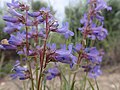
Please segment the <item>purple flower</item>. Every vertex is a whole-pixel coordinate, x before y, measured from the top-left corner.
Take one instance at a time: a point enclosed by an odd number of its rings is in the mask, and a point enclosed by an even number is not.
[[[40,12],[49,13],[50,12],[50,8],[48,8],[42,7],[40,10]]]
[[[44,35],[42,28],[40,31],[36,32],[36,28],[32,28],[30,32],[28,32],[29,38],[33,38],[37,36],[37,34],[39,38],[40,37],[45,38],[45,33]]]
[[[3,45],[0,45],[0,49],[5,49]]]
[[[39,34],[37,33],[35,28],[32,28],[30,32],[28,32],[28,33],[30,37],[31,38],[35,37]]]
[[[23,24],[19,24],[15,23],[17,24],[14,23],[14,24],[10,22],[7,22],[6,25],[8,25],[4,28],[4,32],[8,33],[9,34],[13,33],[14,32],[19,31],[23,26]]]
[[[7,3],[7,6],[11,8],[19,8],[20,7],[20,3],[18,1],[12,0],[12,2],[11,3]]]
[[[72,68],[75,63],[76,65],[76,59],[77,61],[76,55],[75,57],[72,53],[72,49],[73,45],[71,43],[68,47],[68,50],[66,50],[66,46],[64,45],[61,49],[57,50],[56,50],[55,54],[56,53],[55,59],[60,62],[64,63],[69,64],[71,68]]]
[[[25,41],[25,34],[24,33],[20,33],[18,32],[16,36],[11,34],[10,39],[8,40],[10,44],[17,46],[18,46],[24,43]]]
[[[56,31],[54,30],[58,29],[59,23],[58,25],[58,21],[55,21],[51,24],[49,21],[50,26],[50,30],[52,31]]]
[[[93,40],[97,39],[100,40],[104,40],[108,34],[108,31],[104,28],[103,27],[103,26],[96,27],[96,25],[94,24],[92,24],[91,27],[90,26],[88,32],[86,32],[85,28],[86,30],[86,26],[78,29],[83,33],[87,33],[87,36],[87,37],[92,39]]]
[[[97,5],[95,6],[98,6],[94,9],[97,11],[99,11],[103,9],[112,10],[112,8],[106,5],[108,4],[103,0],[97,0]]]
[[[26,25],[27,26],[34,26],[34,22],[32,20],[28,19],[27,18]]]
[[[69,64],[71,69],[75,63],[76,65],[77,57],[73,55],[72,51],[73,45],[71,44],[68,46],[68,50],[66,49],[66,45],[61,45],[61,49],[59,49],[58,50],[56,49],[56,44],[53,43],[53,44],[47,44],[47,47],[48,47],[48,51],[47,51],[48,56],[46,57],[52,61],[53,60],[53,61],[57,61],[58,62]],[[52,59],[52,60],[51,59]]]
[[[25,80],[26,77],[24,73],[22,72],[17,72],[14,74],[9,75],[13,78],[12,79],[20,78],[18,79],[22,80]]]
[[[103,0],[87,0],[87,3],[90,4],[91,3],[92,4],[96,4],[96,6],[95,10],[98,11],[105,9],[110,10],[112,10],[112,8],[106,5],[108,4]]]
[[[78,29],[83,33],[83,34],[89,38],[91,38],[93,40],[97,39],[100,40],[104,40],[108,34],[107,30],[104,28],[103,27],[104,22],[102,21],[104,21],[104,17],[101,15],[100,11],[104,9],[111,10],[112,10],[112,8],[106,5],[108,4],[103,0],[90,0],[86,1],[89,3],[92,8],[90,8],[88,14],[84,14],[84,16],[81,20],[80,22],[85,25],[81,28]],[[97,19],[101,24],[101,26],[98,26],[94,24],[94,20],[96,20]]]
[[[56,49],[56,53],[62,55],[66,55],[66,56],[71,54],[72,52],[73,43],[72,45],[71,43],[68,47],[68,51],[66,48],[66,45],[61,45],[61,49],[57,50]]]
[[[66,39],[67,39],[71,36],[74,36],[74,33],[73,32],[69,30],[70,31],[68,31],[64,34],[63,34]]]
[[[64,33],[68,31],[69,29],[68,30],[69,26],[68,22],[67,22],[62,24],[64,25],[59,29],[56,31],[59,33]]]
[[[32,17],[36,17],[40,16],[40,12],[38,11],[39,12],[28,13],[28,15]]]
[[[93,40],[95,40],[97,38],[99,40],[104,40],[108,34],[108,31],[104,28],[101,26],[97,27],[95,27],[91,28],[92,32],[91,35],[89,35],[87,36]]]
[[[90,78],[95,78],[95,79],[102,74],[102,70],[101,72],[100,67],[101,66],[97,65],[93,67],[92,67],[89,72],[88,75]]]
[[[44,20],[42,16],[38,16],[37,19],[37,20],[39,24],[44,23],[45,20]]]
[[[2,45],[1,49],[10,50],[16,50],[18,48],[16,46],[9,44],[2,44],[1,47]]]
[[[45,38],[46,37],[46,33],[45,35],[42,30],[38,33],[39,38],[40,37]]]
[[[49,68],[46,72],[45,70],[46,78],[47,80],[51,80],[60,74],[60,70],[59,72],[58,68],[54,67],[56,68]]]
[[[10,9],[9,12],[12,16],[22,17],[22,14],[21,14],[17,12],[13,9]]]
[[[73,49],[74,51],[79,53],[82,48],[83,48],[82,44],[78,43],[77,43],[75,47],[73,47]]]
[[[15,66],[14,64],[13,71],[16,73],[12,74],[11,73],[11,77],[14,79],[19,78],[20,80],[24,80],[28,78],[25,76],[27,76],[25,72],[29,71],[28,70],[28,69],[21,66],[20,67],[20,62],[21,61],[17,60]]]
[[[100,65],[98,64],[99,65],[94,65],[90,64],[86,66],[82,66],[83,69],[84,67],[84,72],[88,72],[88,76],[91,78],[94,78],[95,79],[102,74],[102,71],[100,69]]]
[[[5,16],[4,15],[3,20],[14,23],[19,23],[19,19],[9,16]]]
[[[62,34],[63,34],[66,39],[67,39],[71,36],[74,36],[74,33],[73,32],[69,30],[69,25],[67,21],[65,24],[64,22],[62,28],[56,30],[55,32]]]
[[[22,55],[27,55],[27,51],[25,50],[27,50],[25,46],[22,51],[18,51],[17,54]],[[33,50],[30,50],[29,48],[29,56],[35,55],[37,53]]]
[[[96,14],[96,19],[98,19],[102,24],[104,20],[104,17],[98,14]]]
[[[80,21],[80,23],[84,25],[84,27],[87,26],[88,21],[89,23],[92,23],[93,19],[93,17],[91,16],[89,21],[88,20],[88,16],[86,12],[83,17]]]
[[[85,51],[87,54],[87,59],[91,61],[92,63],[96,63],[99,64],[102,60],[102,55],[100,55],[100,52],[95,48],[97,47],[93,47],[91,48],[86,48]]]
[[[52,50],[50,51],[55,51],[56,49],[56,44],[55,43],[49,44],[51,43],[47,44],[48,49]]]
[[[87,18],[87,14],[85,13],[83,17],[80,21],[81,24],[83,24],[87,23],[88,19]]]

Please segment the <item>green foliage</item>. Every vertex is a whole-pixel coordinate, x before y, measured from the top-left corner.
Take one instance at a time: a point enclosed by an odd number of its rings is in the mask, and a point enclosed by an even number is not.
[[[31,6],[32,6],[32,10],[35,11],[39,11],[40,8],[45,7],[47,8],[48,6],[48,4],[44,2],[38,1],[32,1]],[[51,9],[53,15],[54,13],[55,15],[56,11],[54,11],[52,6],[50,6],[50,11]]]
[[[39,1],[34,1],[36,2],[32,2],[32,9],[33,11],[37,11],[42,7],[47,7],[47,4]]]
[[[12,63],[14,62],[10,61],[9,60],[9,64],[8,62],[4,62],[1,66],[3,67],[0,69],[0,78],[2,78],[6,76],[7,75],[9,74],[7,73],[11,73],[12,67]]]
[[[69,29],[75,33],[75,36],[72,37],[72,42],[75,43],[79,41],[80,41],[80,37],[81,37],[80,31],[78,31],[78,28],[81,27],[80,23],[80,19],[81,19],[83,15],[85,10],[85,6],[83,5],[79,2],[79,3],[74,6],[71,6],[72,3],[70,3],[70,5],[65,8],[65,13],[66,17],[65,21],[69,22]]]
[[[109,13],[105,11],[104,10],[103,14],[105,18],[105,26],[108,30],[110,34],[110,35],[114,35],[116,32],[120,30],[120,0],[110,0],[109,3],[109,4],[112,8],[112,12],[111,10]]]
[[[109,4],[112,8],[112,11],[109,12],[109,14],[105,11],[104,10],[103,14],[105,18],[105,27],[108,29],[109,33],[109,37],[108,37],[110,40],[111,42],[111,38],[115,38],[119,36],[120,28],[120,0],[110,0],[109,3]]]
[[[0,40],[8,36],[3,32],[3,29],[5,25],[5,23],[4,23],[2,18],[3,14],[1,13],[3,13],[3,9],[1,7],[0,10]]]
[[[108,14],[105,10],[103,13],[103,14],[105,18],[105,26],[107,29],[109,33],[107,40],[103,41],[104,43],[103,45],[105,46],[103,46],[106,50],[106,54],[105,58],[103,62],[103,65],[107,65],[105,64],[111,65],[115,65],[120,63],[120,59],[118,58],[120,54],[120,46],[119,48],[120,44],[120,0],[111,0],[108,2],[111,7],[112,7],[112,12],[111,10]]]

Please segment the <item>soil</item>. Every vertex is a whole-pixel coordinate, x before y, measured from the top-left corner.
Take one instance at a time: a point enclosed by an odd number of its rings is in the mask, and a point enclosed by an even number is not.
[[[97,79],[99,85],[99,89],[102,90],[120,90],[120,66],[118,66],[113,68],[109,67],[103,69],[103,74],[99,77]],[[5,79],[0,80],[0,90],[23,90],[22,87],[23,86],[21,81],[17,80],[12,80],[8,77],[3,78]],[[58,90],[57,88],[56,90]]]

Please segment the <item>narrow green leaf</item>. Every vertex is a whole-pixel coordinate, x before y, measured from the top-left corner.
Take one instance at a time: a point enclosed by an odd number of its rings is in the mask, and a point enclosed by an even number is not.
[[[69,90],[74,90],[74,86],[76,81],[73,81],[72,86],[71,84],[71,89]]]
[[[97,85],[97,90],[99,90],[99,86],[96,79],[95,78],[96,87]]]
[[[64,90],[70,90],[70,86],[65,76],[62,71],[60,66],[58,67],[61,73],[62,79],[63,77],[64,87],[63,86]]]
[[[87,79],[92,89],[93,90],[95,90],[92,84],[89,79]]]

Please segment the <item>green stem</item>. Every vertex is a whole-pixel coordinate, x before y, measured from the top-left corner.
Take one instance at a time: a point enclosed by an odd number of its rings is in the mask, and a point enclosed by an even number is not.
[[[38,85],[38,63],[36,63],[36,71],[35,69],[36,77],[36,85]]]
[[[83,90],[85,90],[86,86],[87,77],[87,73],[86,72],[84,79],[84,83]]]
[[[44,90],[45,90],[46,86],[46,80],[44,80]]]
[[[74,90],[75,80],[75,79],[77,72],[75,72],[73,78],[71,88],[71,90]]]
[[[0,63],[0,72],[4,61],[5,56],[4,53],[4,52],[1,54]]]
[[[25,86],[25,82],[23,80],[23,90],[26,90]]]
[[[96,79],[95,78],[96,87],[97,85],[97,90],[99,90],[99,86]]]
[[[88,78],[88,83],[89,83],[91,88],[93,89],[91,90],[95,90],[90,80]]]
[[[34,90],[34,84],[32,71],[30,61],[28,61],[28,64],[30,72],[30,78],[32,85],[32,90]]]

